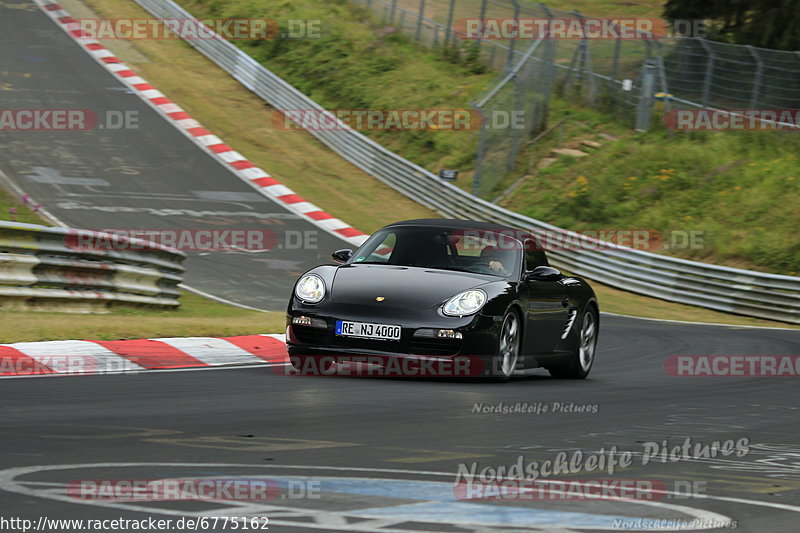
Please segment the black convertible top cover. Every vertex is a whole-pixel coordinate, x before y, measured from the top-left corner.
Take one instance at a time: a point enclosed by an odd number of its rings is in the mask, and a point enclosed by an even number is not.
[[[485,230],[499,232],[513,232],[513,235],[518,239],[530,238],[536,240],[535,236],[529,232],[508,226],[490,222],[485,222],[469,220],[449,219],[441,219],[431,218],[429,219],[416,219],[396,222],[388,225],[385,227],[408,226],[420,226],[450,228],[454,228],[466,230]]]

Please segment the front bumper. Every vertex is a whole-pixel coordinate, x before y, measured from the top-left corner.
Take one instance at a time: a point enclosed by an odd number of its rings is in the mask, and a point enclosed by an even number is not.
[[[342,309],[330,310],[297,304],[287,312],[287,347],[290,355],[329,355],[344,360],[350,355],[377,355],[422,358],[450,358],[456,356],[489,356],[496,353],[501,319],[480,314],[461,318],[440,316],[435,309],[416,313],[402,310],[380,316],[363,309]],[[374,323],[401,326],[401,337],[399,341],[377,340],[349,337],[334,334],[337,320]],[[455,330],[461,334],[461,339],[437,338],[438,330]],[[311,325],[292,324],[292,318],[300,316],[306,317],[312,321]]]

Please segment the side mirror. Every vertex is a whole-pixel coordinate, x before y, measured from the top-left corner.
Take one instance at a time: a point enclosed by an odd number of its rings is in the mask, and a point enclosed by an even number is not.
[[[555,268],[547,266],[539,266],[530,271],[525,273],[525,281],[556,281],[562,277],[561,272]]]
[[[351,258],[353,254],[353,250],[349,249],[341,249],[333,252],[332,257],[334,261],[341,264],[347,262]]]

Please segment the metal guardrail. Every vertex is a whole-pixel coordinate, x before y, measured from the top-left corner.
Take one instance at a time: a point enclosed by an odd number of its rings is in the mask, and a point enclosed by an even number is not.
[[[603,243],[606,250],[557,250],[548,252],[553,263],[574,273],[617,288],[661,299],[733,313],[800,324],[800,278],[738,269],[686,260]],[[437,178],[434,174],[388,150],[353,129],[307,131],[337,153],[369,174],[415,201],[447,217],[491,221],[538,233],[556,231],[586,241],[585,237],[562,230],[544,222],[515,213],[481,199]],[[322,107],[227,41],[221,38],[186,40],[193,46],[253,92],[278,110],[309,109],[325,112]],[[170,0],[135,0],[155,17],[189,19],[193,16]]]
[[[145,241],[91,231],[0,221],[0,307],[22,307],[82,311],[102,309],[112,304],[135,304],[173,308],[179,306],[179,291],[177,287],[182,280],[184,253]],[[103,242],[102,246],[89,244]]]

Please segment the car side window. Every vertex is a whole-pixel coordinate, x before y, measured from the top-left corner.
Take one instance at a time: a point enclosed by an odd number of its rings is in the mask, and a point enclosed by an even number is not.
[[[374,247],[373,251],[367,256],[357,257],[354,262],[388,263],[396,244],[397,237],[396,233],[388,233],[384,239]]]
[[[530,271],[539,266],[549,266],[545,253],[535,241],[529,239],[524,242],[525,258],[525,270]]]

